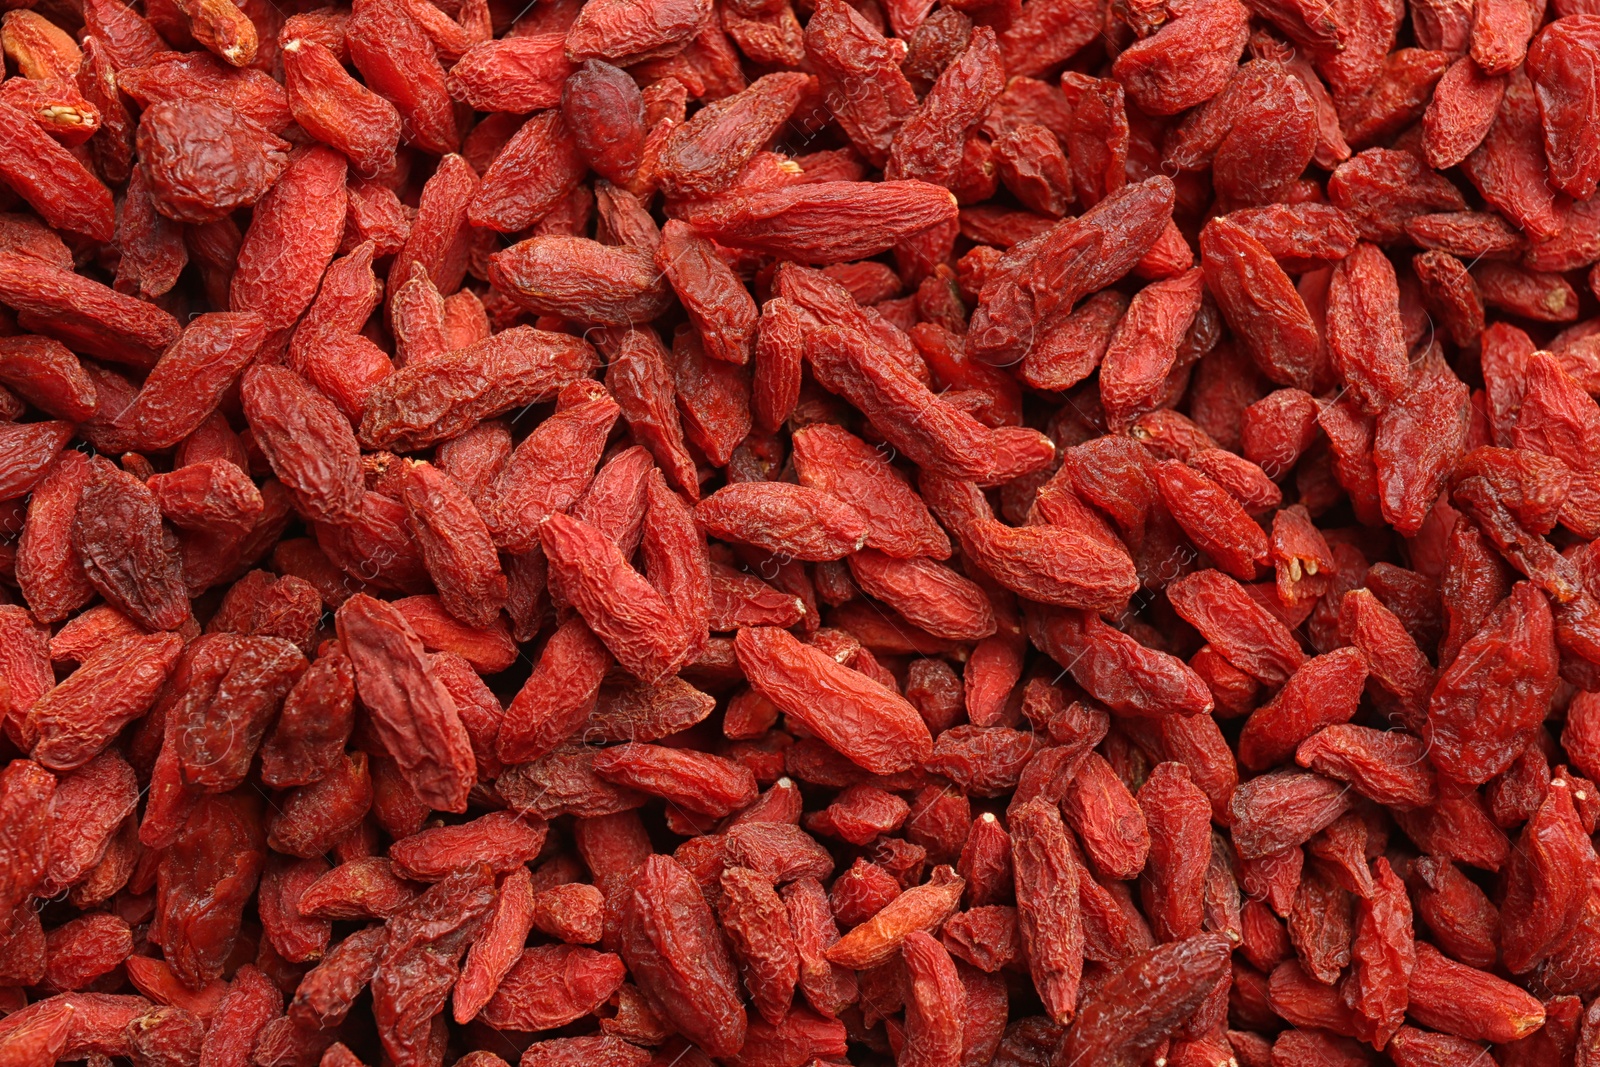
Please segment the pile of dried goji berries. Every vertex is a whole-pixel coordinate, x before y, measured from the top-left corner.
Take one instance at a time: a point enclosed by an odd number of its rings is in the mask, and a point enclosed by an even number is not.
[[[4,0],[0,164],[0,1067],[362,1067],[1363,1067],[1600,1067],[1600,403],[1600,0],[1238,0],[534,0],[139,0]]]

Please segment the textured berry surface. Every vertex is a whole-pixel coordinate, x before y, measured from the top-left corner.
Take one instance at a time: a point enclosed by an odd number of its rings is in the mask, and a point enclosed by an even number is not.
[[[64,0],[2,0],[0,90],[0,1067],[1057,1067],[1600,1067],[1600,5],[1594,0]]]

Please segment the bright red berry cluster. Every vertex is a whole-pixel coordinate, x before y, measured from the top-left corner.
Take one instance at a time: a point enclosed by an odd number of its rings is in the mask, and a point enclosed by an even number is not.
[[[1600,1067],[1600,387],[1600,6],[1593,0],[1081,0],[352,0],[8,0],[0,40],[0,774],[0,1067],[362,1067],[880,1067]]]

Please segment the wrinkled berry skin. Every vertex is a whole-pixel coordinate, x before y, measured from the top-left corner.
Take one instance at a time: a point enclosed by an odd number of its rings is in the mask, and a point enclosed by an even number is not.
[[[0,566],[0,1067],[87,1061],[149,1067],[796,1067],[840,1063],[928,1067],[1351,1067],[1600,1066],[1600,20],[1591,0],[925,0],[448,0],[370,0],[278,10],[260,0],[10,0],[0,12]]]
[[[615,183],[626,183],[638,167],[646,136],[644,101],[635,82],[624,72],[600,59],[588,59],[563,82],[560,105],[567,126],[574,134],[580,155],[595,172]]]
[[[149,109],[141,117],[136,145],[155,206],[163,215],[181,222],[202,224],[219,220],[238,208],[253,204],[273,185],[288,164],[288,145],[230,108],[203,102],[193,102],[185,105],[161,104]]]

